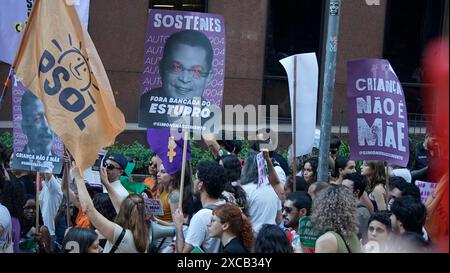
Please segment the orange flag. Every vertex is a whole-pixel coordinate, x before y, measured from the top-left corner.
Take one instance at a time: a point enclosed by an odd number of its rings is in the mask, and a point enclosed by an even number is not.
[[[123,114],[116,106],[111,87],[104,68],[88,32],[82,26],[74,7],[61,0],[44,1],[36,0],[13,65],[17,76],[27,88],[40,98],[44,105],[47,119],[51,128],[59,135],[74,158],[79,168],[83,170],[93,164],[100,149],[113,144],[115,137],[125,129],[125,120]]]

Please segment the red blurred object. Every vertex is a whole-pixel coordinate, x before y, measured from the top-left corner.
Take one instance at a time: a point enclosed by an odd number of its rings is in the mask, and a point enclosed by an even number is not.
[[[449,252],[449,193],[448,189],[449,177],[449,43],[448,38],[441,38],[430,43],[425,50],[423,61],[424,79],[426,83],[430,83],[430,86],[423,89],[424,107],[425,113],[431,118],[426,130],[437,140],[435,155],[429,159],[428,181],[438,181],[438,185],[430,199],[426,202],[427,212],[427,218],[425,227],[431,239],[437,246],[439,252]]]

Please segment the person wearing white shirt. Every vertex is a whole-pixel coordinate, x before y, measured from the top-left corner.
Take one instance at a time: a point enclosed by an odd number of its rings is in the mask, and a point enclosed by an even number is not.
[[[108,182],[115,191],[119,198],[120,203],[126,198],[128,197],[129,193],[121,183],[120,180],[120,176],[124,174],[128,161],[123,155],[117,154],[111,154],[106,161],[106,168],[100,168],[101,179],[101,183],[102,182],[104,186]],[[120,207],[115,204],[114,205],[116,212],[118,212]]]
[[[42,215],[44,225],[47,226],[52,239],[52,244],[53,246],[56,239],[55,230],[55,217],[61,204],[63,197],[63,193],[61,187],[61,182],[59,178],[56,178],[53,174],[49,173],[43,173],[44,178],[42,181],[42,188],[39,197],[40,207]]]

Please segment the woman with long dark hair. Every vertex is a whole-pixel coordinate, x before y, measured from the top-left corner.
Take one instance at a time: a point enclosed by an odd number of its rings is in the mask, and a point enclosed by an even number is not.
[[[84,228],[72,227],[67,233],[63,239],[61,253],[102,253],[103,249],[99,244],[99,237],[97,233],[91,229]]]
[[[289,241],[289,240],[281,229],[281,228],[276,225],[268,224],[264,224],[261,228],[256,239],[255,244],[254,253],[293,253],[293,250]]]
[[[367,191],[369,199],[373,206],[373,212],[382,211],[387,209],[386,204],[386,199],[387,199],[385,186],[386,180],[385,166],[383,161],[375,161],[365,160],[361,166],[361,174],[367,178],[368,184]]]

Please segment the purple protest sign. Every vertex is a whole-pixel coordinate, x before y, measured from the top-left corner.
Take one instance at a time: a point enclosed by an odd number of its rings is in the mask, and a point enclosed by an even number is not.
[[[13,141],[14,155],[11,168],[15,169],[49,173],[60,173],[62,168],[63,161],[62,158],[64,149],[62,140],[50,129],[46,119],[44,106],[38,97],[24,87],[22,83],[14,76],[14,82],[12,87],[13,123]]]
[[[362,59],[348,62],[348,76],[347,80],[349,139],[350,147],[350,157],[354,160],[380,160],[389,162],[393,164],[405,167],[409,159],[408,125],[406,103],[402,87],[393,69],[387,60],[381,59]]]
[[[206,130],[205,122],[214,123],[214,112],[221,107],[223,93],[224,79],[225,49],[225,28],[222,16],[214,14],[151,9],[149,12],[142,78],[139,117],[139,126],[147,128],[184,129],[194,131],[201,131]]]

